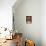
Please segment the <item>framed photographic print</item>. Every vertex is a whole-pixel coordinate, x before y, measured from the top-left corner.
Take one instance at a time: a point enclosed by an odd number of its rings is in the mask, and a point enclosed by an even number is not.
[[[32,24],[32,16],[26,16],[26,23],[28,24]]]

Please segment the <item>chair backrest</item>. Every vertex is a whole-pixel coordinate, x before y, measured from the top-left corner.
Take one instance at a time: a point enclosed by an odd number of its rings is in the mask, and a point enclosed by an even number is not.
[[[16,42],[16,46],[21,46],[22,44],[22,33],[16,33],[15,36],[16,41],[15,39]]]
[[[25,42],[25,46],[35,46],[35,43],[31,40],[26,40]]]

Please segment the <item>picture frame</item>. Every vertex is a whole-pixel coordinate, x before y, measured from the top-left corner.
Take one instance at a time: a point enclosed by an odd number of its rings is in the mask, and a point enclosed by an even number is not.
[[[26,23],[28,24],[32,24],[32,16],[26,16]]]

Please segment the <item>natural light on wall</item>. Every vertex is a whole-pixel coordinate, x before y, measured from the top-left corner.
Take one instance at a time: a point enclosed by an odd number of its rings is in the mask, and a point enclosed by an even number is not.
[[[0,27],[6,27],[10,29],[12,29],[12,8],[13,4],[17,1],[15,0],[0,0]]]
[[[12,18],[11,9],[4,9],[1,11],[0,18],[0,27],[4,27],[11,28],[12,26]]]

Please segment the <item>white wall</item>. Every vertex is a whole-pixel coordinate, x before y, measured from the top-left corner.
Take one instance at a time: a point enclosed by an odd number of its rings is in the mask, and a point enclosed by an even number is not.
[[[0,0],[0,27],[6,27],[10,29],[12,28],[12,8],[13,4],[17,1],[15,0]]]
[[[42,0],[41,3],[41,37],[42,39],[41,38],[42,42],[42,46],[46,46],[46,0]]]
[[[40,39],[41,33],[40,35],[41,29],[41,1],[39,0],[24,0],[15,10],[15,15],[14,13],[15,17],[15,28],[19,31],[17,32],[22,32],[23,33],[25,38],[28,37],[26,38],[31,39],[35,41],[36,42],[36,46],[40,46],[41,42],[40,40],[42,39]],[[32,24],[26,24],[26,16],[32,16]]]

